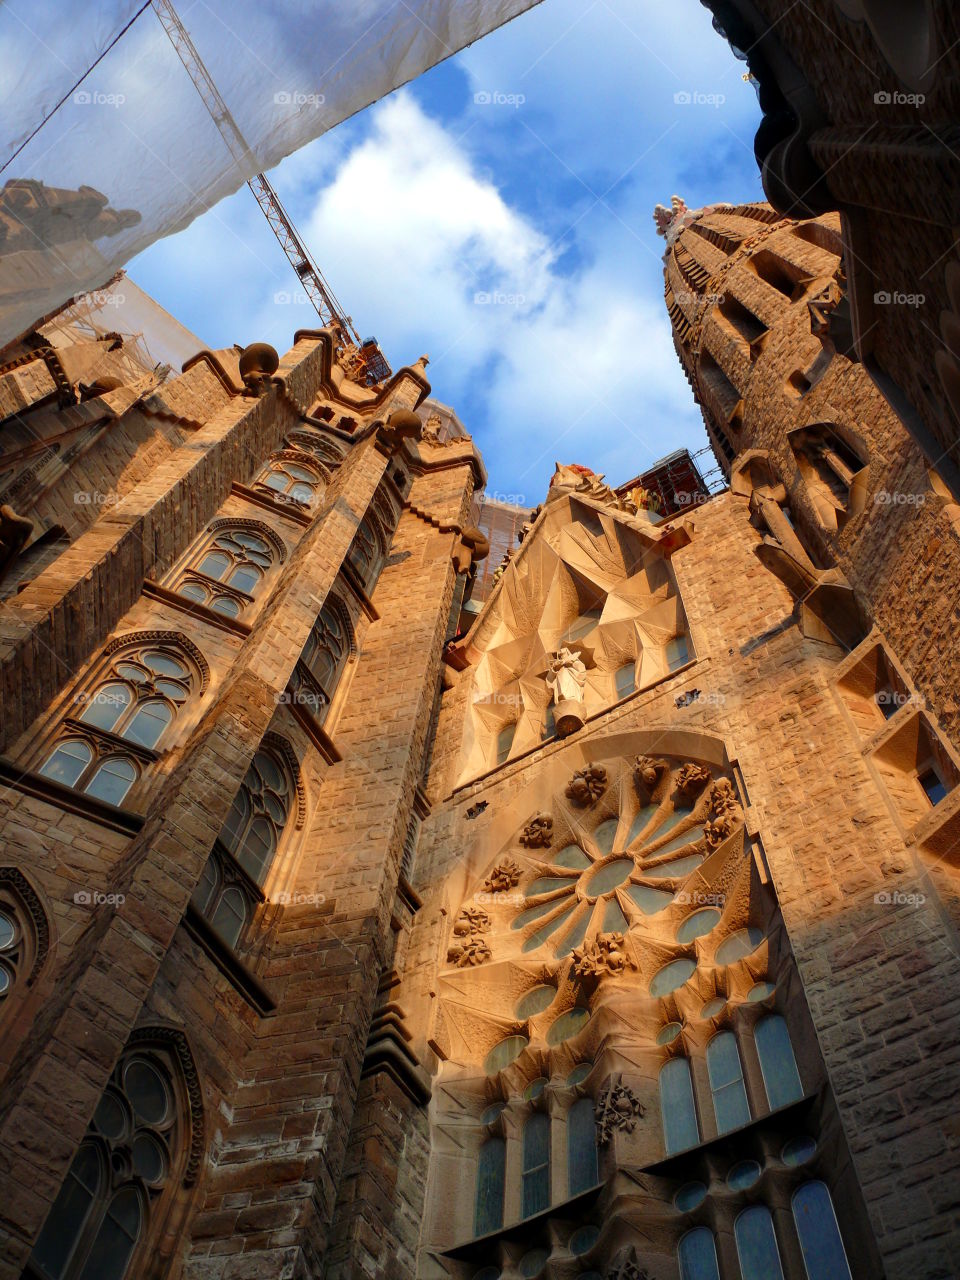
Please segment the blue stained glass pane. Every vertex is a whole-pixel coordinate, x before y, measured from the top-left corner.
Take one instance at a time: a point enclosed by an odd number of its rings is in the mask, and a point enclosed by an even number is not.
[[[664,1025],[658,1033],[656,1037],[656,1043],[661,1046],[672,1043],[681,1033],[683,1029],[682,1023],[678,1022],[671,1022]]]
[[[591,862],[588,856],[575,844],[570,844],[561,849],[552,859],[555,866],[581,870],[590,866]]]
[[[750,927],[736,932],[722,942],[716,953],[716,964],[725,965],[733,963],[753,952],[764,939],[764,931],[756,927]]]
[[[706,1053],[708,1070],[719,1133],[723,1134],[748,1123],[751,1118],[743,1081],[741,1064],[735,1036],[733,1032],[721,1032],[709,1042]]]
[[[556,988],[548,984],[535,986],[518,1001],[515,1012],[518,1020],[523,1020],[534,1016],[548,1007],[556,995]]]
[[[682,878],[698,867],[703,860],[703,855],[696,853],[658,865],[643,868],[642,874],[648,878],[660,879],[671,878]]]
[[[659,1079],[661,1114],[667,1155],[698,1145],[700,1138],[689,1064],[687,1058],[679,1057],[668,1061],[660,1071]]]
[[[703,836],[704,830],[703,825],[696,825],[679,834],[665,844],[656,849],[652,856],[658,857],[663,854],[670,852],[696,842]]]
[[[603,932],[625,932],[627,928],[627,921],[615,895],[607,901],[605,908],[601,927]]]
[[[535,1112],[528,1117],[523,1129],[522,1217],[526,1218],[549,1207],[550,1197],[550,1176],[549,1171],[550,1149],[550,1118],[542,1112]]]
[[[637,814],[632,823],[627,836],[627,848],[631,845],[633,841],[637,839],[648,824],[653,818],[659,807],[657,804],[648,804]]]
[[[575,1086],[585,1080],[593,1068],[593,1062],[585,1062],[579,1064],[573,1068],[566,1078],[565,1084],[569,1087]]]
[[[513,1036],[505,1039],[491,1049],[484,1062],[484,1069],[487,1075],[495,1074],[509,1065],[523,1052],[529,1042],[526,1036]]]
[[[686,663],[689,658],[689,648],[686,634],[671,638],[666,647],[668,670],[673,671]]]
[[[714,1017],[723,1010],[727,1002],[725,997],[721,996],[716,996],[701,1007],[699,1016],[703,1019],[708,1020]]]
[[[524,897],[531,897],[561,889],[573,889],[576,883],[576,877],[541,877],[531,883],[524,891]]]
[[[658,971],[651,981],[649,989],[652,996],[657,997],[666,995],[680,987],[692,976],[696,969],[696,962],[688,958],[680,958],[669,963]]]
[[[705,1200],[707,1193],[707,1187],[701,1182],[695,1181],[686,1184],[679,1189],[674,1198],[675,1208],[680,1212],[689,1212],[698,1207]]]
[[[784,1146],[781,1152],[781,1159],[783,1163],[791,1167],[796,1167],[809,1161],[816,1152],[816,1142],[807,1135],[802,1135],[788,1141]]]
[[[554,918],[546,922],[544,926],[524,941],[522,949],[525,953],[535,949],[547,941],[550,935],[570,918],[574,910],[573,903]],[[550,905],[554,910],[558,904],[553,901]]]
[[[735,1237],[743,1280],[783,1280],[783,1272],[771,1215],[766,1207],[757,1205],[749,1208],[739,1215],[735,1224]]]
[[[756,1025],[754,1034],[765,1088],[770,1108],[775,1109],[786,1105],[802,1097],[803,1090],[786,1022],[780,1015],[773,1014],[761,1019]]]
[[[511,928],[520,929],[556,910],[563,900],[553,899],[525,910],[512,921]]]
[[[646,837],[645,845],[649,844],[665,835],[683,820],[690,816],[692,810],[688,808],[674,810],[659,826]]]
[[[763,981],[754,985],[747,994],[747,1000],[751,1002],[758,1002],[765,999],[774,992],[776,988],[774,983],[767,981]]]
[[[642,885],[628,885],[625,891],[645,915],[652,915],[666,908],[673,901],[673,895],[666,891],[652,888]]]
[[[568,1153],[568,1194],[572,1197],[599,1183],[594,1106],[592,1098],[583,1098],[574,1104],[569,1111],[567,1125]]]
[[[580,911],[579,916],[573,926],[558,945],[555,954],[557,958],[561,958],[571,953],[574,949],[582,944],[592,915],[592,909],[586,908]]]
[[[616,817],[605,821],[598,826],[593,835],[594,841],[604,854],[612,853],[615,838],[619,823]]]
[[[851,1274],[828,1188],[822,1181],[804,1183],[793,1196],[792,1207],[808,1280],[850,1280]]]
[[[577,1034],[590,1018],[590,1009],[575,1007],[564,1014],[553,1023],[547,1032],[547,1043],[553,1045],[559,1044]]]
[[[745,1160],[739,1162],[730,1169],[727,1176],[727,1185],[733,1190],[741,1190],[746,1189],[755,1184],[761,1176],[761,1168],[758,1162],[754,1160]]]
[[[622,699],[635,691],[635,664],[631,662],[620,667],[617,671],[615,676],[616,694],[617,698]]]
[[[549,1250],[542,1248],[538,1248],[528,1251],[521,1259],[519,1265],[519,1271],[524,1280],[531,1280],[539,1274],[549,1258]],[[528,1213],[523,1216],[530,1216]]]
[[[683,921],[677,931],[676,938],[679,943],[686,944],[710,932],[721,918],[720,909],[707,907],[696,912]]]
[[[587,1253],[595,1245],[600,1233],[600,1228],[592,1223],[579,1228],[571,1235],[568,1245],[570,1252],[577,1256]]]
[[[502,1228],[504,1207],[505,1167],[506,1144],[503,1138],[491,1138],[481,1146],[478,1159],[475,1217],[475,1235],[479,1236]]]
[[[594,897],[609,892],[625,882],[633,872],[635,864],[632,858],[617,858],[600,866],[585,879],[584,886],[587,893]]]
[[[682,1238],[678,1247],[678,1258],[681,1280],[719,1280],[719,1273],[715,1243],[712,1233],[707,1227],[701,1227],[689,1232]]]

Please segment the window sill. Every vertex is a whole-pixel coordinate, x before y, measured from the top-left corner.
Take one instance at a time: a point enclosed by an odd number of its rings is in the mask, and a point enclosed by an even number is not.
[[[149,580],[144,582],[142,590],[143,595],[168,605],[181,612],[228,632],[246,638],[250,633],[251,625],[218,612],[198,602],[189,599],[155,582]]]
[[[187,907],[183,920],[184,926],[189,934],[207,954],[219,970],[231,983],[243,998],[264,1018],[275,1011],[277,1002],[252,971],[243,964],[232,949],[191,901]]]
[[[231,493],[276,515],[290,520],[304,527],[309,527],[312,522],[313,516],[289,502],[272,501],[266,494],[236,482],[231,486]]]
[[[64,811],[87,818],[101,826],[126,834],[133,835],[140,831],[145,821],[145,816],[116,807],[33,772],[22,770],[7,759],[0,757],[0,784],[26,795],[42,800]]]
[[[501,1240],[512,1244],[530,1247],[530,1242],[539,1226],[542,1230],[546,1239],[548,1219],[555,1217],[578,1219],[591,1209],[607,1183],[601,1182],[595,1186],[571,1198],[557,1202],[538,1213],[471,1240],[439,1252],[439,1257],[472,1262],[481,1262],[491,1257],[491,1249]]]

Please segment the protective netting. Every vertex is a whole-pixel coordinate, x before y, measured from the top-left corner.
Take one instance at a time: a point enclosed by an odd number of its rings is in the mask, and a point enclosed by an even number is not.
[[[74,295],[96,289],[118,268],[156,239],[179,230],[252,176],[540,0],[229,0],[179,0],[178,14],[250,151],[240,160],[230,151],[151,4],[138,0],[7,0],[0,8],[0,174],[0,342],[6,341]]]

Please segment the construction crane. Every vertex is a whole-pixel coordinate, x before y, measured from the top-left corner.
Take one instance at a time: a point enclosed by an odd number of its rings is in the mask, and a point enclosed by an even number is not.
[[[391,370],[375,338],[361,340],[350,318],[338,302],[330,286],[304,244],[275,191],[265,175],[258,172],[247,183],[325,327],[334,326],[344,344],[357,346],[361,363],[358,377],[367,385],[375,385],[390,377]],[[170,0],[151,0],[152,7],[235,161],[245,170],[249,169],[252,152]]]

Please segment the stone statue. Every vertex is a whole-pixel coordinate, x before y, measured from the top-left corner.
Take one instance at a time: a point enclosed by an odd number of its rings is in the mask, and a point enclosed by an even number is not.
[[[585,723],[584,704],[584,688],[586,680],[586,668],[578,651],[574,652],[564,647],[551,656],[545,677],[547,685],[552,691],[555,710],[554,721],[558,736],[565,737],[581,727]]]

